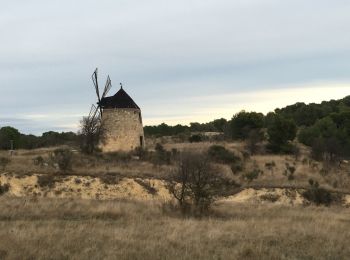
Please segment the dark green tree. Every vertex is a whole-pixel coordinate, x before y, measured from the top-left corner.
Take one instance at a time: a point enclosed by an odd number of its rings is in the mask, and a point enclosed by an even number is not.
[[[7,150],[11,148],[11,144],[10,142],[12,139],[14,146],[15,150],[16,149],[20,147],[20,141],[21,135],[19,131],[15,128],[8,126],[4,127],[3,126],[0,130],[0,149],[7,149]]]
[[[281,116],[277,115],[276,115],[273,121],[267,130],[268,134],[268,142],[269,140],[268,148],[273,152],[285,152],[287,153],[292,151],[292,148],[290,144],[289,146],[289,141],[293,141],[296,136],[297,129],[296,125],[294,121],[290,119],[286,119]]]
[[[264,115],[260,113],[252,112],[248,112],[242,111],[234,115],[231,121],[231,127],[230,127],[233,140],[234,139],[247,139],[251,130],[259,130],[263,128],[264,122]]]
[[[224,132],[225,128],[227,124],[227,120],[223,118],[219,119],[217,119],[212,122],[214,127],[215,127],[216,131],[220,132]]]

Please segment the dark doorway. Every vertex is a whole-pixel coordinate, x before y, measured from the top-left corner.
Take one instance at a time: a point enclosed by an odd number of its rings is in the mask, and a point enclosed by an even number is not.
[[[140,136],[140,147],[143,147],[143,136]]]

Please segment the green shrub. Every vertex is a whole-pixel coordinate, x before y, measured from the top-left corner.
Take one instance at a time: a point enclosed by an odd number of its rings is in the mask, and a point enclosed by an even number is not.
[[[334,201],[339,199],[335,196],[331,196],[333,195],[328,191],[326,189],[322,188],[319,187],[319,184],[316,180],[316,182],[311,179],[309,181],[310,186],[308,190],[307,190],[302,194],[304,198],[311,202],[315,203],[317,205],[324,205],[328,206]]]
[[[209,147],[208,152],[209,159],[210,159],[214,162],[218,163],[222,163],[226,164],[233,163],[240,160],[240,158],[236,156],[235,155],[234,153],[228,150],[224,147],[219,145],[211,145],[213,146]]]
[[[260,170],[256,168],[256,169],[253,170],[244,174],[244,177],[249,181],[247,182],[252,182],[253,180],[258,178],[261,173],[262,173],[261,170]]]
[[[283,117],[279,115],[274,115],[274,116],[271,122],[268,126],[267,131],[269,137],[268,142],[267,148],[272,152],[277,153],[284,153],[288,154],[293,153],[294,149],[293,145],[288,142],[292,141],[295,137],[297,132],[297,127],[294,120],[288,119]]]
[[[196,135],[191,135],[189,138],[189,142],[194,143],[198,142],[202,142],[203,140],[203,136],[198,134],[194,134]]]
[[[232,164],[231,165],[231,169],[233,173],[234,174],[238,174],[238,173],[243,171],[243,165],[241,161],[238,161]]]

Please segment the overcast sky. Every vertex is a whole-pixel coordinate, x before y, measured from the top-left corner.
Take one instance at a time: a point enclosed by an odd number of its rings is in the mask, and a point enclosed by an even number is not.
[[[11,125],[19,128],[22,132],[38,134],[50,130],[60,131],[77,130],[80,118],[88,113],[90,106],[96,99],[90,76],[95,68],[99,67],[100,85],[104,84],[108,73],[111,77],[113,86],[110,94],[114,94],[119,88],[119,82],[123,82],[126,90],[142,109],[145,124],[203,122],[222,117],[229,118],[241,109],[267,112],[300,101],[308,103],[340,98],[350,94],[350,0],[186,0],[171,1],[167,0],[49,0],[12,0],[1,2],[0,18],[0,126]]]

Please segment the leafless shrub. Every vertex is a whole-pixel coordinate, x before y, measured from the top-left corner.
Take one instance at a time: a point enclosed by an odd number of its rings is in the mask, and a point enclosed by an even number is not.
[[[58,165],[59,170],[60,170],[65,173],[72,170],[72,163],[73,153],[68,149],[55,149],[50,155],[50,159],[52,164],[54,165]]]
[[[208,161],[207,154],[184,152],[180,157],[177,168],[172,174],[168,182],[167,186],[172,195],[177,201],[182,213],[186,214],[190,211],[200,216],[208,212],[211,205],[220,194],[222,191],[225,184],[229,184],[229,181],[220,174],[216,168]]]
[[[80,145],[82,152],[89,154],[93,154],[95,152],[99,150],[98,147],[99,144],[104,142],[106,137],[106,133],[105,128],[100,118],[101,117],[83,117],[83,118],[80,123],[80,132],[79,130],[80,138]]]

